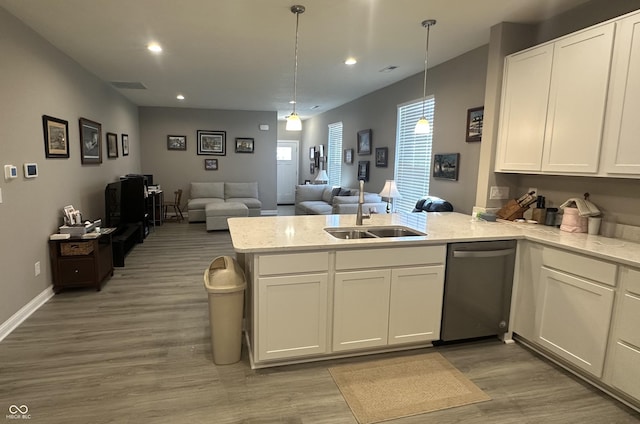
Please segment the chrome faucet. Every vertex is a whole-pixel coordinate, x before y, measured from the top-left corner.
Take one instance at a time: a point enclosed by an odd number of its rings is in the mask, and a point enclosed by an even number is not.
[[[359,194],[357,210],[356,219],[356,225],[363,225],[363,219],[370,219],[370,214],[363,214],[362,209],[362,207],[364,203],[364,180],[360,180],[359,183]]]

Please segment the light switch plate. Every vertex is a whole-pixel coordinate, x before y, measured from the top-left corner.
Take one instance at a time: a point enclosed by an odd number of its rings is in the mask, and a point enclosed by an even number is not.
[[[6,180],[17,178],[18,174],[17,167],[12,165],[4,165],[4,169],[5,177]]]

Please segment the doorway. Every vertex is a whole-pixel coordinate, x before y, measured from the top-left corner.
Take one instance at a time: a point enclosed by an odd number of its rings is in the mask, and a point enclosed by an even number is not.
[[[278,140],[277,145],[277,204],[280,205],[294,204],[295,200],[295,186],[298,182],[299,140]]]

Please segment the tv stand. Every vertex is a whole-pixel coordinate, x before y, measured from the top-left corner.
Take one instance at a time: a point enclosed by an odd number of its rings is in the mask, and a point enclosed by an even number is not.
[[[134,246],[137,243],[142,243],[144,238],[144,227],[142,223],[127,223],[129,224],[124,224],[118,228],[112,237],[113,255],[113,263],[115,267],[124,267],[125,257]]]

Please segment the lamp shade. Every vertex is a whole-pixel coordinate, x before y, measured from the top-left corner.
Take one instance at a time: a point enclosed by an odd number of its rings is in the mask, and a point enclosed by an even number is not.
[[[315,177],[315,182],[322,183],[327,183],[329,178],[327,172],[324,170],[320,170],[316,178]]]
[[[417,134],[428,134],[430,131],[430,125],[427,119],[424,116],[420,118],[416,124],[414,131]]]
[[[382,190],[379,194],[381,197],[389,199],[391,198],[394,199],[398,199],[402,198],[402,196],[398,190],[394,180],[386,180],[385,184]]]
[[[294,112],[287,118],[286,125],[286,130],[289,131],[301,131],[302,127],[300,117]]]

